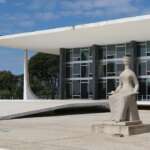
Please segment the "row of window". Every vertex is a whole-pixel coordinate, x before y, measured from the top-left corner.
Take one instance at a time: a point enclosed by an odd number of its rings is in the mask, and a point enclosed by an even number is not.
[[[80,63],[66,64],[66,78],[77,78],[84,77],[82,78],[92,77],[93,73],[93,69],[92,62],[90,63]],[[114,61],[112,62],[100,62],[98,70],[99,70],[99,77],[113,76],[117,76],[123,71],[124,67],[124,66],[121,61]],[[144,69],[143,67],[142,69]]]
[[[66,97],[71,99],[74,98],[81,98],[83,99],[92,98],[93,93],[92,90],[93,90],[92,85],[92,80],[75,80],[71,81],[67,81],[66,84]]]
[[[150,41],[146,41],[148,42],[143,42],[138,44],[137,47],[137,56],[139,57],[150,56]]]
[[[140,100],[149,100],[150,98],[150,78],[142,78],[144,79],[139,79],[140,86],[138,98]]]
[[[92,70],[93,66],[92,68],[92,63],[76,63],[72,64],[66,64],[66,78],[78,78],[82,77],[83,78],[92,77],[93,72]]]
[[[137,72],[139,76],[143,76],[150,75],[150,60],[143,60],[139,62],[137,66]]]
[[[100,79],[99,82],[99,89],[101,92],[99,96],[100,99],[104,99],[108,98],[110,92],[114,90],[115,90],[115,89],[118,85],[118,81],[120,80],[116,79]]]
[[[66,77],[66,98],[89,98],[93,96],[92,92],[93,70],[92,53],[91,48],[82,48],[78,49],[77,48],[68,50],[65,51],[66,55],[66,74],[65,79]],[[132,45],[130,44],[121,44],[119,45],[111,45],[100,47],[99,52],[99,61],[99,77],[100,79],[98,85],[99,94],[98,98],[100,99],[104,99],[108,98],[110,92],[116,88],[118,84],[118,77],[123,70],[124,66],[121,58],[125,56],[134,56],[134,49]],[[138,43],[137,48],[138,50],[136,55],[139,57],[143,57],[137,59],[137,75],[140,77],[150,75],[150,60],[148,60],[148,59],[150,55],[150,43],[148,42]],[[139,99],[150,99],[150,79],[140,79],[140,90]]]
[[[132,56],[134,52],[134,49],[132,45],[127,43],[128,44],[113,45],[99,46],[99,59],[108,59],[121,58],[125,56]],[[92,58],[92,51],[90,47],[88,48],[78,48],[70,49],[66,50],[66,62],[74,61],[91,60]],[[149,41],[145,42],[137,43],[137,54],[135,54],[139,57],[148,56],[150,56],[150,42]]]
[[[83,99],[92,98],[93,94],[92,80],[85,80],[83,81],[79,80],[75,80],[73,81],[67,81],[66,84],[66,98],[71,98],[69,99],[76,98],[81,98]],[[98,86],[99,84],[99,89],[97,90],[102,91],[97,93],[99,94],[98,97],[100,99],[104,99],[108,98],[110,92],[115,89],[118,85],[118,79],[103,79],[105,80],[100,80]],[[140,86],[138,98],[140,100],[149,100],[150,98],[150,79],[139,79]]]
[[[123,71],[124,67],[124,64],[123,66],[122,61],[115,61],[111,62],[102,62],[104,63],[100,62],[99,69],[99,77],[114,76],[119,76],[122,71]]]
[[[75,61],[82,61],[91,60],[92,58],[92,52],[90,48],[73,48],[75,49],[70,49],[65,51],[66,55],[66,62]]]
[[[92,80],[75,80],[71,81],[67,81],[66,84],[66,97],[71,99],[74,98],[81,98],[85,99],[88,98],[92,98],[93,93]],[[104,99],[108,98],[110,92],[115,89],[118,85],[118,79],[100,79],[98,85],[98,90],[102,92],[97,93],[99,94],[98,97],[100,99]],[[150,99],[150,78],[145,78],[143,79],[139,79],[140,88],[139,91],[138,99],[141,100],[146,100]]]
[[[99,96],[100,99],[104,99],[109,98],[107,97],[111,94],[109,94],[112,90],[116,89],[117,85],[118,87],[118,81],[120,80],[116,79],[102,79],[104,80],[100,80],[99,83],[99,90],[101,90],[101,92]],[[139,89],[138,100],[150,100],[150,78],[142,78],[144,79],[139,79],[140,88]]]
[[[114,59],[121,58],[125,56],[132,56],[136,55],[137,57],[141,57],[150,56],[150,41],[145,42],[137,43],[136,48],[137,46],[137,50],[134,55],[134,49],[133,45],[126,43],[128,44],[112,45],[111,45],[100,47],[100,51],[103,51],[99,53],[99,59]]]
[[[110,59],[121,58],[125,56],[132,56],[133,54],[133,47],[130,46],[130,44],[122,44],[120,45],[111,45],[100,47],[100,51],[101,51],[99,54],[99,59]]]
[[[124,70],[124,66],[122,62],[123,61],[113,61],[109,62],[105,62],[99,65],[99,77],[106,77],[113,76],[111,77],[115,76],[119,76],[122,71]],[[144,59],[146,60],[138,60],[137,63],[136,67],[137,75],[139,76],[143,76],[150,75],[150,60],[148,59]],[[132,69],[132,66],[131,67]]]
[[[132,56],[133,48],[128,44],[123,44],[121,45],[117,45],[101,46],[99,48],[99,59],[106,59],[121,58],[125,56]],[[92,58],[92,52],[91,48],[73,48],[75,49],[70,49],[66,50],[66,62],[76,61],[80,61],[91,60]]]

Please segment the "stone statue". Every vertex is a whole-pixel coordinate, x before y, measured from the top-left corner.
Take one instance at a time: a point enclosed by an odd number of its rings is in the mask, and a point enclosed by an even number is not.
[[[116,90],[111,92],[111,94],[113,95],[109,96],[109,102],[110,108],[112,115],[112,120],[116,122],[129,121],[136,121],[140,120],[137,107],[136,101],[136,97],[138,93],[139,85],[137,78],[135,74],[130,68],[130,57],[124,57],[123,61],[125,68],[123,72],[120,75],[119,81],[119,85],[116,89]]]

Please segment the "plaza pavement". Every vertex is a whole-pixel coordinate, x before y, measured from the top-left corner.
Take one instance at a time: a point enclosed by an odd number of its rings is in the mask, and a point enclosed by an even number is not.
[[[110,120],[110,113],[97,113],[93,114],[89,114],[71,115],[47,117],[28,118],[20,119],[8,120],[4,120],[0,121],[0,148],[10,150],[150,150],[150,133],[143,134],[126,137],[121,138],[108,135],[100,134],[96,134],[92,132],[91,127],[94,124],[100,123],[106,120]],[[144,123],[150,123],[150,110],[140,110],[140,117]]]

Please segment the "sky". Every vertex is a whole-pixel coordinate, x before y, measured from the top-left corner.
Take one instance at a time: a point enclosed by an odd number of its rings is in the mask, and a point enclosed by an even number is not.
[[[13,33],[28,32],[33,31],[53,28],[65,26],[81,24],[95,22],[105,20],[134,16],[142,15],[146,14],[150,14],[150,0],[0,0],[0,35],[15,34]],[[13,72],[15,74],[19,74],[23,73],[23,51],[21,50],[4,48],[0,47],[0,71],[5,70]],[[30,52],[30,57],[36,53]]]

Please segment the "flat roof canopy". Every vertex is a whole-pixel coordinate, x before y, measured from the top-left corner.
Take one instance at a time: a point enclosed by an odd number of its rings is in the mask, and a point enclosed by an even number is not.
[[[136,41],[143,41],[150,40],[150,15],[144,15],[146,16],[128,17],[130,18],[119,19],[108,21],[93,23],[82,25],[52,29],[40,31],[24,33],[2,36],[0,38],[0,46],[2,46],[12,48],[26,49],[33,50],[39,52],[44,52],[54,54],[59,54],[59,49],[62,48],[86,47],[96,44],[99,45],[110,44],[114,44],[128,42],[135,40]]]

